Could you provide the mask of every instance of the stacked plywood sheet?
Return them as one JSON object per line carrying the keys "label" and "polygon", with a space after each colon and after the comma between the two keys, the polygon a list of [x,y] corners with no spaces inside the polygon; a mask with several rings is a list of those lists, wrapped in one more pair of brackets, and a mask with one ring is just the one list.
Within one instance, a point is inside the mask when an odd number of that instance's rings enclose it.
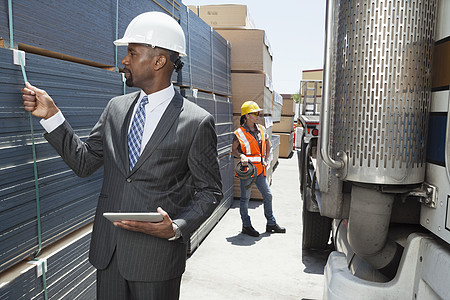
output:
{"label": "stacked plywood sheet", "polygon": [[232,104],[227,97],[189,89],[181,89],[181,94],[186,98],[204,108],[215,117],[216,123],[216,130],[218,142],[218,153],[219,157],[230,154],[231,148],[233,132]]}
{"label": "stacked plywood sheet", "polygon": [[[136,16],[141,13],[154,10],[169,13],[179,21],[184,8],[177,2],[159,0],[149,1],[137,1],[127,0],[115,2],[109,1],[92,1],[86,0],[66,2],[50,2],[43,0],[36,0],[31,2],[23,0],[13,1],[12,9],[14,36],[14,43],[30,51],[42,51],[50,55],[54,54],[66,60],[73,60],[83,63],[89,63],[97,66],[112,67],[116,66],[116,48],[112,42],[117,36],[122,36],[129,22]],[[0,6],[0,35],[8,46],[10,45],[9,34],[8,1],[1,1]],[[118,59],[120,65],[120,60],[126,53],[126,47],[118,47]]]}
{"label": "stacked plywood sheet", "polygon": [[[91,232],[92,230],[91,225],[87,225],[75,232],[67,235],[65,237],[43,251],[38,260],[32,261],[24,261],[4,272],[0,273],[0,300],[21,299],[96,299],[96,269],[88,262],[88,256]],[[45,273],[41,272],[44,267]]]}
{"label": "stacked plywood sheet", "polygon": [[278,162],[280,147],[280,138],[278,135],[274,134],[273,133],[272,139],[273,157],[271,164],[271,166],[273,170],[273,172],[278,164]]}
{"label": "stacked plywood sheet", "polygon": [[[22,109],[20,89],[24,84],[19,66],[13,64],[13,52],[8,49],[0,49],[0,83],[5,91],[0,94],[1,120],[4,125],[0,129],[1,134],[0,149],[0,176],[1,180],[0,197],[1,204],[0,213],[0,272],[33,253],[38,247],[37,217],[36,213],[37,207],[34,180],[29,114]],[[40,200],[40,218],[42,246],[49,245],[66,234],[92,221],[102,180],[102,170],[98,171],[89,178],[79,178],[71,171],[42,136],[43,132],[38,119],[32,118],[34,125]],[[123,92],[121,77],[119,73],[84,65],[27,53],[25,60],[28,80],[47,91],[55,98],[66,118],[81,137],[86,137],[100,116],[109,99]]]}
{"label": "stacked plywood sheet", "polygon": [[220,206],[214,211],[212,216],[202,224],[198,230],[192,234],[189,245],[188,249],[188,253],[192,252],[198,247],[205,237],[217,223],[219,219],[223,216],[228,209],[231,203],[230,202],[233,197],[233,186],[234,166],[233,159],[231,155],[226,155],[219,158],[220,172],[222,177],[223,191],[224,195],[224,199],[228,199],[225,206],[223,200]]}
{"label": "stacked plywood sheet", "polygon": [[231,96],[230,57],[231,53],[230,44],[200,18],[190,10],[186,8],[182,10],[180,23],[185,33],[187,41],[187,57],[182,58],[185,65],[180,73],[178,73],[178,77],[173,79],[176,84],[184,87],[188,87],[227,96]]}
{"label": "stacked plywood sheet", "polygon": [[[107,103],[112,97],[137,90],[125,86],[119,72],[120,60],[126,53],[126,47],[115,47],[112,42],[123,34],[128,23],[138,14],[148,11],[162,11],[172,16],[181,24],[186,36],[188,57],[183,57],[184,69],[172,77],[173,84],[190,100],[209,111],[215,117],[218,136],[218,150],[225,197],[212,217],[193,235],[190,250],[194,250],[231,204],[233,193],[233,166],[230,154],[233,128],[232,123],[230,44],[195,14],[178,2],[157,0],[149,1],[140,0],[111,2],[105,0],[52,3],[40,0],[35,1],[15,0],[10,8],[7,1],[0,2],[0,46],[6,48],[0,48],[0,83],[2,90],[0,97],[0,216],[0,277],[9,272],[13,268],[19,268],[17,278],[10,278],[10,285],[0,284],[0,295],[11,295],[25,277],[29,267],[23,264],[23,260],[33,255],[39,247],[44,251],[59,241],[65,240],[67,236],[92,222],[102,181],[102,170],[87,178],[78,178],[66,165],[55,151],[42,137],[43,131],[38,119],[32,118],[36,154],[39,207],[35,185],[29,114],[22,109],[21,90],[24,84],[20,66],[13,63],[13,48],[25,51],[25,69],[29,82],[46,90],[55,100],[74,129],[81,138],[86,138],[97,121]],[[53,264],[54,281],[64,283],[64,287],[56,288],[62,291],[56,298],[74,299],[72,291],[78,291],[84,300],[95,298],[95,278],[89,277],[89,285],[82,286],[75,280],[67,280],[60,276],[68,276],[62,264]],[[25,286],[20,292],[23,297],[28,299],[40,295],[34,287]],[[86,259],[73,255],[74,264],[84,265]]]}
{"label": "stacked plywood sheet", "polygon": [[[283,105],[283,100],[284,100],[283,96],[275,91],[273,93],[272,105],[273,107],[272,119],[274,123],[280,122],[281,120],[281,115],[285,113],[285,109]],[[287,104],[289,108],[289,103],[287,103]]]}

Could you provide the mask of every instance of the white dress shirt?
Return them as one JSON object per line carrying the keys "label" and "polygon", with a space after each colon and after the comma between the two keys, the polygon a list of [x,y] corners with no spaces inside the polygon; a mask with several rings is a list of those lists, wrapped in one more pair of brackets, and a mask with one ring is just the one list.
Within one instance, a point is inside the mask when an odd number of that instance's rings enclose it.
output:
{"label": "white dress shirt", "polygon": [[[145,107],[146,119],[144,126],[144,130],[141,145],[141,154],[152,135],[163,114],[174,96],[175,92],[172,83],[169,87],[154,93],[147,95],[149,102]],[[39,121],[48,134],[51,132],[63,123],[65,118],[60,110],[59,112],[47,120],[43,119]],[[142,99],[146,94],[142,89],[138,100],[133,110],[133,112],[128,130],[129,133],[134,115]]]}

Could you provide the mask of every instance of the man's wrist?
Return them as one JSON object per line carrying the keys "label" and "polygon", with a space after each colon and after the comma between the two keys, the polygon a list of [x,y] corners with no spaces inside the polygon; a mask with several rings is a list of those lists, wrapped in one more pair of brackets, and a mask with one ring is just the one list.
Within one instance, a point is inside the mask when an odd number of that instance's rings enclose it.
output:
{"label": "man's wrist", "polygon": [[173,222],[172,221],[172,226],[175,233],[175,235],[171,238],[170,238],[167,240],[172,241],[176,240],[182,236],[181,230],[177,224]]}
{"label": "man's wrist", "polygon": [[65,120],[65,119],[61,111],[58,110],[58,112],[50,118],[46,119],[41,119],[40,122],[43,127],[46,131],[48,133],[52,132],[55,129],[61,125]]}
{"label": "man's wrist", "polygon": [[61,111],[57,108],[59,107],[54,106],[53,108],[49,108],[49,110],[47,114],[47,115],[42,119],[47,120],[52,117],[59,113]]}

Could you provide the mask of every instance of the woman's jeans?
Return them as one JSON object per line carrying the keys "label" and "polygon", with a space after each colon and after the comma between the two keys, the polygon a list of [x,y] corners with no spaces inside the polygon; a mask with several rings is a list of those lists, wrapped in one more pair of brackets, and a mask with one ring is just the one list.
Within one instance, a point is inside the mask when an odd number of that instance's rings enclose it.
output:
{"label": "woman's jeans", "polygon": [[[272,206],[272,195],[266,178],[262,172],[261,174],[257,176],[255,183],[258,189],[263,196],[264,214],[267,220],[267,225],[275,225],[276,221],[273,215]],[[251,187],[248,189],[244,188],[252,182],[253,178],[249,178],[247,179],[240,179],[240,188],[241,192],[240,203],[240,213],[242,221],[244,227],[252,227],[250,217],[248,214],[248,205],[250,197],[251,191]]]}

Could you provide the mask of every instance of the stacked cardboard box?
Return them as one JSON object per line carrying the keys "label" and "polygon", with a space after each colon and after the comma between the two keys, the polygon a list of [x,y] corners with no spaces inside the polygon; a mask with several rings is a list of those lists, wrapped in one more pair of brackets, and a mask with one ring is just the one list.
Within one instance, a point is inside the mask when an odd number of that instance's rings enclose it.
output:
{"label": "stacked cardboard box", "polygon": [[[241,105],[246,101],[252,100],[256,102],[263,110],[265,118],[260,118],[261,124],[265,125],[270,138],[272,138],[273,91],[272,84],[272,51],[267,37],[264,30],[256,29],[252,21],[246,5],[208,5],[204,6],[192,6],[189,8],[227,40],[231,43],[231,84],[233,104],[233,122],[235,128],[239,127],[240,111]],[[251,198],[256,199],[263,199],[256,187],[253,187]],[[239,180],[235,177],[235,197],[239,197]],[[267,176],[270,183],[272,169],[270,166],[267,171]]]}
{"label": "stacked cardboard box", "polygon": [[246,5],[206,5],[204,6],[190,6],[190,9],[211,26],[222,36],[231,43],[231,80],[233,104],[233,113],[236,115],[240,114],[240,107],[245,101],[252,100],[258,103],[259,106],[264,109],[264,115],[272,115],[272,56],[273,56],[270,44],[264,30],[255,29]]}
{"label": "stacked cardboard box", "polygon": [[281,108],[281,115],[284,116],[290,116],[295,115],[295,106],[296,104],[293,98],[293,95],[291,94],[280,94],[282,101],[283,104]]}
{"label": "stacked cardboard box", "polygon": [[293,149],[294,137],[294,126],[295,108],[295,104],[291,94],[281,94],[283,104],[281,108],[280,114],[281,114],[279,122],[274,123],[273,128],[273,135],[280,135],[280,142],[279,157],[285,158],[289,157]]}
{"label": "stacked cardboard box", "polygon": [[188,6],[189,8],[205,21],[205,22],[216,30],[220,28],[224,29],[228,28],[235,29],[254,29],[255,27],[254,23],[249,13],[246,5],[239,5],[228,4],[224,5],[215,5],[193,6]]}
{"label": "stacked cardboard box", "polygon": [[256,102],[264,111],[264,115],[272,115],[272,95],[273,91],[272,82],[272,56],[271,49],[264,31],[256,29],[222,29],[216,31],[231,43],[231,79],[232,87],[233,109],[233,114],[240,114],[240,107],[245,101],[252,100]]}

